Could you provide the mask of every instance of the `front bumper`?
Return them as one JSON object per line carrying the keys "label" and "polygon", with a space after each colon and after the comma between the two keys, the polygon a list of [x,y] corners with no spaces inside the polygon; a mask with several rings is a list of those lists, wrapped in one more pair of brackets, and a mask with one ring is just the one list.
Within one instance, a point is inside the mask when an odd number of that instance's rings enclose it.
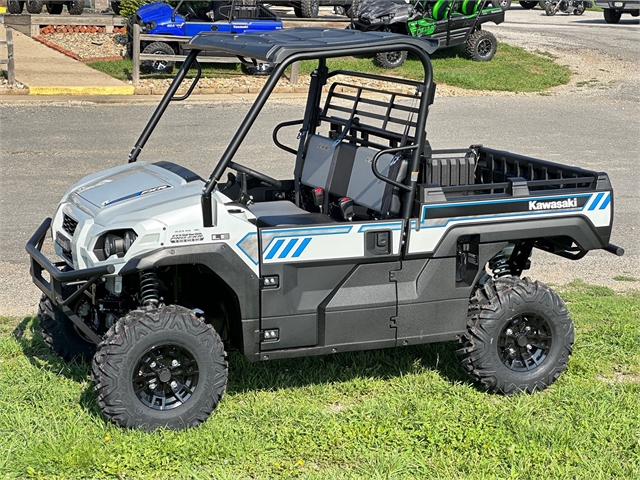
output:
{"label": "front bumper", "polygon": [[[26,250],[30,257],[31,266],[30,273],[34,284],[52,300],[65,314],[72,321],[82,330],[84,334],[96,343],[100,342],[101,338],[70,310],[69,306],[89,288],[104,276],[115,272],[114,265],[107,265],[77,270],[65,271],[68,267],[67,262],[57,262],[53,263],[42,254],[41,249],[51,225],[51,218],[46,218],[26,244]],[[66,298],[63,293],[63,288],[68,285],[79,287]],[[47,281],[43,276],[43,271],[47,272],[51,278]]]}

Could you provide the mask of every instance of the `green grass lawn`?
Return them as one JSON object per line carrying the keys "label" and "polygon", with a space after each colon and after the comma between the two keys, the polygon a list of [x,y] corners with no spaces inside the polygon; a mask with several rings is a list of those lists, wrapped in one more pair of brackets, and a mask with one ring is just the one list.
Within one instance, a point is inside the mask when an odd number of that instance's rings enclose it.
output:
{"label": "green grass lawn", "polygon": [[95,405],[88,366],[66,363],[51,355],[42,342],[36,318],[0,318],[0,478],[205,478],[228,479],[253,478],[365,478],[452,479],[515,478],[640,479],[640,294],[616,295],[609,289],[576,283],[562,291],[576,322],[576,342],[569,368],[551,388],[538,394],[507,397],[482,393],[467,383],[454,355],[453,343],[251,364],[236,354],[230,355],[230,379],[227,394],[210,419],[198,428],[182,432],[160,431],[151,434],[120,429],[103,421]]}
{"label": "green grass lawn", "polygon": [[[495,90],[517,92],[535,92],[544,90],[550,87],[565,84],[569,81],[571,73],[568,67],[560,65],[546,55],[526,52],[524,49],[501,43],[493,60],[486,62],[474,62],[466,57],[464,46],[441,50],[432,55],[435,82],[472,90]],[[352,70],[417,79],[422,79],[422,65],[415,59],[409,58],[401,68],[389,70],[376,66],[372,58],[361,58],[335,59],[328,62],[330,68]],[[122,80],[131,80],[132,63],[129,59],[118,61],[104,61],[89,63],[88,65]],[[241,75],[240,66],[236,64],[221,64],[214,67],[209,64],[203,64],[203,76],[208,78],[229,77]],[[318,63],[308,61],[301,64],[300,74],[308,75]],[[149,75],[142,78],[168,78],[173,75]]]}

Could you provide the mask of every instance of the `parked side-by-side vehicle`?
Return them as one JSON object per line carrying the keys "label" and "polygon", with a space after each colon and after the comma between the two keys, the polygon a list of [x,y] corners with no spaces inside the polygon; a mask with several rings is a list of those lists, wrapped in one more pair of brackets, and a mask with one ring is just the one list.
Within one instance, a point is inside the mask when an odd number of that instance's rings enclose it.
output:
{"label": "parked side-by-side vehicle", "polygon": [[[614,211],[614,193],[607,174],[479,145],[435,151],[426,137],[426,123],[435,92],[429,55],[438,47],[434,40],[378,31],[302,28],[255,34],[197,34],[183,49],[189,54],[130,154],[128,163],[89,175],[67,189],[53,217],[45,219],[27,243],[33,281],[44,292],[39,309],[44,341],[63,357],[91,359],[98,406],[107,418],[121,426],[151,430],[162,426],[178,430],[207,420],[224,394],[228,373],[226,352],[234,348],[252,362],[447,341],[455,342],[462,367],[481,389],[508,394],[540,391],[551,385],[566,368],[575,336],[572,321],[563,300],[546,284],[524,277],[534,249],[577,261],[594,249],[622,255],[622,249],[610,243]],[[221,51],[275,65],[273,72],[207,178],[171,160],[144,153],[145,145],[172,100],[189,69],[197,70],[187,96],[201,76],[197,57],[211,51]],[[300,60],[315,60],[306,100],[297,118],[275,119],[273,130],[257,132],[280,149],[281,163],[291,165],[291,176],[278,180],[245,163],[239,151],[286,68]],[[424,75],[419,81],[328,68],[331,58],[408,50],[419,61]],[[58,261],[51,262],[42,252],[43,242],[51,238]],[[199,118],[215,127],[220,118]]]}

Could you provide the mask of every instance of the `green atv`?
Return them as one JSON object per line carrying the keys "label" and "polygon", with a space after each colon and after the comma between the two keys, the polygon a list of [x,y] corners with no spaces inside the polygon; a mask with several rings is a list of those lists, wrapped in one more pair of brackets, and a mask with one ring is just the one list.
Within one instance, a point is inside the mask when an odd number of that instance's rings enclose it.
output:
{"label": "green atv", "polygon": [[[408,4],[402,0],[363,0],[353,18],[353,28],[363,31],[384,31],[439,40],[439,49],[465,44],[470,58],[477,61],[490,61],[497,51],[497,40],[491,32],[481,30],[481,24],[489,22],[497,24],[504,22],[504,11],[498,7],[494,7],[489,0],[411,0]],[[407,56],[407,51],[382,53],[377,55],[377,62],[384,68],[396,68],[403,64]]]}

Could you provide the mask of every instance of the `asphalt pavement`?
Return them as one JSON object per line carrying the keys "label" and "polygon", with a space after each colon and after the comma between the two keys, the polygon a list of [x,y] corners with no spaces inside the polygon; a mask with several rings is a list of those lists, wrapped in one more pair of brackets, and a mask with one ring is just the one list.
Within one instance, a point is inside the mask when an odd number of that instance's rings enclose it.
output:
{"label": "asphalt pavement", "polygon": [[[531,276],[558,286],[578,278],[591,283],[607,285],[619,290],[639,289],[640,281],[614,281],[617,276],[640,278],[640,192],[638,178],[638,159],[640,155],[640,104],[638,95],[623,95],[619,88],[614,96],[586,92],[566,95],[522,95],[436,98],[428,122],[428,137],[435,148],[465,147],[477,143],[522,154],[609,173],[615,190],[615,218],[612,242],[625,248],[627,254],[620,258],[602,251],[592,252],[580,261],[574,262],[543,253],[534,254]],[[96,103],[89,97],[69,101],[61,96],[53,102],[25,103],[25,98],[6,101],[0,97],[0,315],[26,315],[35,313],[40,291],[31,283],[24,244],[43,219],[54,214],[58,200],[70,185],[85,175],[126,162],[128,153],[155,108],[147,96],[143,102],[116,99],[117,103]],[[180,163],[207,177],[249,108],[249,103],[226,97],[171,105],[140,157],[146,161],[168,160]],[[268,104],[238,155],[237,161],[279,178],[291,177],[293,158],[275,147],[270,139],[273,125],[284,120],[302,118],[303,100],[281,96]],[[637,27],[631,32],[606,29],[611,35],[634,38]]]}

